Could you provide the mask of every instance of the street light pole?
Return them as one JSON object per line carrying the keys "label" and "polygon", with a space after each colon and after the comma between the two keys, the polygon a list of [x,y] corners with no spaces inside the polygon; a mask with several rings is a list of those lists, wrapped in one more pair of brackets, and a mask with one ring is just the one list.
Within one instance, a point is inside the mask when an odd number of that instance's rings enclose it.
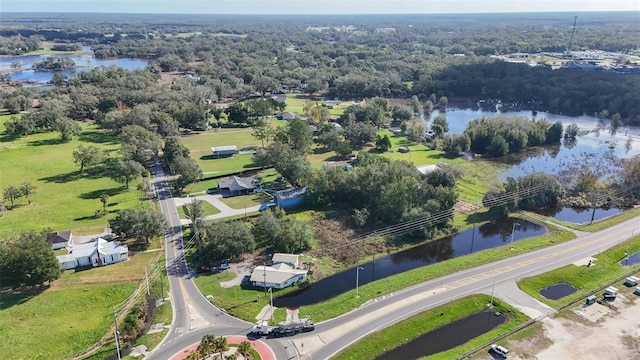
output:
{"label": "street light pole", "polygon": [[513,244],[515,228],[516,226],[520,227],[520,224],[516,222],[514,222],[512,226],[511,243],[510,241],[511,245],[510,250],[513,250]]}
{"label": "street light pole", "polygon": [[271,308],[270,310],[271,316],[271,320],[273,320],[273,311],[274,313],[273,305],[272,288],[272,287],[269,288],[270,298],[270,304]]}
{"label": "street light pole", "polygon": [[356,270],[356,298],[360,297],[359,296],[359,272],[360,270],[364,270],[364,268],[358,266]]}

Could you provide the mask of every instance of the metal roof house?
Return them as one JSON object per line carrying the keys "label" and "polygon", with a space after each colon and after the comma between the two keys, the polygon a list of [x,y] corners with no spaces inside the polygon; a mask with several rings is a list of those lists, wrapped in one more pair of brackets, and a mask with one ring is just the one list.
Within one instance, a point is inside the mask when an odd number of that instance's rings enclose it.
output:
{"label": "metal roof house", "polygon": [[289,265],[284,263],[279,263],[272,266],[256,266],[253,271],[250,280],[253,286],[262,287],[272,287],[278,289],[283,289],[295,283],[306,279],[307,271],[295,269]]}
{"label": "metal roof house", "polygon": [[218,190],[224,197],[233,196],[244,194],[248,194],[260,189],[260,182],[257,178],[249,177],[244,178],[235,176],[231,176],[218,182]]}
{"label": "metal roof house", "polygon": [[277,253],[273,254],[272,259],[273,264],[283,263],[288,265],[295,269],[299,268],[299,255],[283,253]]}
{"label": "metal roof house", "polygon": [[214,156],[218,158],[223,157],[228,157],[236,155],[238,152],[236,145],[231,145],[229,146],[224,146],[212,147],[211,149]]}
{"label": "metal roof house", "polygon": [[307,189],[306,187],[297,187],[279,191],[274,194],[275,199],[278,206],[284,209],[288,208],[292,208],[300,205],[303,203]]}

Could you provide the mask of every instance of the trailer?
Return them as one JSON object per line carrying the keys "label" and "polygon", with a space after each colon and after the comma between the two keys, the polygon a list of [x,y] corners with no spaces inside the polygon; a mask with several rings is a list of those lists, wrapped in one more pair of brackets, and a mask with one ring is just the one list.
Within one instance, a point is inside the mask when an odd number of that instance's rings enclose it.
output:
{"label": "trailer", "polygon": [[263,321],[252,328],[252,332],[254,335],[263,336],[271,335],[276,337],[294,335],[301,332],[308,332],[312,331],[316,328],[309,318],[305,318],[298,321],[281,322],[276,326],[269,326],[267,321]]}

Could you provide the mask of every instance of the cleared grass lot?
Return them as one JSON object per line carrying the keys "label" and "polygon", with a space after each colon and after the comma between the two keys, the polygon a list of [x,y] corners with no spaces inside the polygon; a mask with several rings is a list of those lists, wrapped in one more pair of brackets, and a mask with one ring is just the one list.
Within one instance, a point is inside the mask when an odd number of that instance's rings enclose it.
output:
{"label": "cleared grass lot", "polygon": [[[81,177],[78,172],[79,167],[73,163],[72,152],[80,145],[102,148],[113,156],[119,147],[118,139],[111,134],[102,132],[94,125],[82,124],[83,132],[78,138],[66,143],[61,143],[57,132],[40,133],[18,138],[14,138],[4,135],[4,124],[10,117],[4,114],[0,119],[0,182],[0,189],[10,185],[19,186],[23,181],[28,181],[36,187],[36,193],[32,196],[30,206],[24,198],[17,199],[15,208],[7,211],[1,219],[0,234],[1,238],[25,231],[51,228],[55,230],[80,229],[102,230],[106,226],[109,219],[120,209],[144,206],[140,201],[140,192],[135,189],[137,181],[133,181],[129,190],[125,189],[123,185],[103,176],[97,168],[88,168]],[[108,216],[98,219],[94,216],[96,210],[102,209],[101,194],[109,194]]]}

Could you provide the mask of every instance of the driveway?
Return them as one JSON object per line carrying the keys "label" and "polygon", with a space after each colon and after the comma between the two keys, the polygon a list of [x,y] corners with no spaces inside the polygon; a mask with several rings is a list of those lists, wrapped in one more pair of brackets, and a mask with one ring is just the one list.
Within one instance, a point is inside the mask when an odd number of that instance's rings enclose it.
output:
{"label": "driveway", "polygon": [[[218,209],[220,213],[204,217],[204,220],[212,220],[241,215],[257,211],[266,206],[265,204],[258,205],[241,209],[233,209],[221,201],[223,195],[217,194],[208,194],[195,196],[199,200],[206,201]],[[185,197],[181,198],[174,198],[176,206],[180,206],[191,203],[194,197]],[[182,225],[187,225],[192,222],[188,219],[180,219]]]}

